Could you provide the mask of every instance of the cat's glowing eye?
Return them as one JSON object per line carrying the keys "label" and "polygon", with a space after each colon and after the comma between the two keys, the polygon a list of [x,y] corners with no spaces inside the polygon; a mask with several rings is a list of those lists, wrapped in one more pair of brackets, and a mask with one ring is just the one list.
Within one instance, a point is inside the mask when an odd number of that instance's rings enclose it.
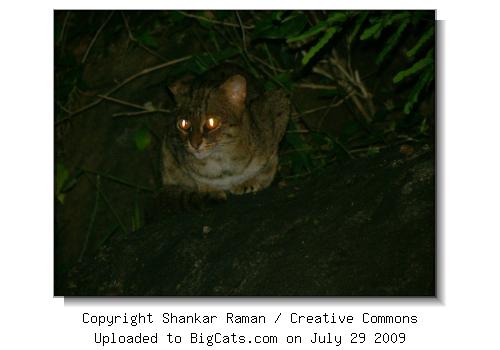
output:
{"label": "cat's glowing eye", "polygon": [[216,117],[211,117],[206,120],[205,125],[206,129],[211,130],[213,130],[219,127],[220,123],[220,119]]}
{"label": "cat's glowing eye", "polygon": [[181,119],[178,121],[178,125],[179,129],[186,131],[187,130],[191,127],[191,122],[186,119]]}

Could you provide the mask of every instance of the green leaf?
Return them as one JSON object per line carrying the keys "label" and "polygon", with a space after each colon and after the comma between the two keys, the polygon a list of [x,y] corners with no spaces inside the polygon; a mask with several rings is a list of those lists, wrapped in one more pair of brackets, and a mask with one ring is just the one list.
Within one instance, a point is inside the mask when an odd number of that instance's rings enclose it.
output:
{"label": "green leaf", "polygon": [[[63,194],[68,192],[69,191],[76,185],[79,178],[84,172],[80,170],[75,174],[70,177],[68,172],[61,163],[60,165],[64,168],[59,170],[59,176],[57,174],[56,175],[56,193],[59,195],[63,195],[60,197],[64,198]],[[58,181],[60,183],[58,185],[57,183]],[[59,178],[59,180],[57,180],[58,176]],[[56,172],[57,173],[57,169]]]}
{"label": "green leaf", "polygon": [[206,15],[210,15],[211,16],[210,12],[204,11],[197,11],[195,14],[200,17],[196,19],[201,26],[207,29],[209,29],[213,27],[214,23],[212,22],[212,18],[211,18]]}
{"label": "green leaf", "polygon": [[168,11],[167,13],[172,21],[173,23],[177,23],[182,21],[185,17],[181,12],[177,11]]}
{"label": "green leaf", "polygon": [[57,163],[56,166],[56,176],[55,180],[56,184],[56,196],[60,203],[64,205],[64,198],[65,196],[63,192],[63,188],[69,177],[69,173],[65,166],[61,163]]}
{"label": "green leaf", "polygon": [[363,32],[360,37],[360,40],[365,40],[371,38],[378,39],[381,34],[383,29],[391,25],[395,22],[406,20],[411,15],[407,11],[394,14],[387,14],[382,17],[373,19],[374,24]]}
{"label": "green leaf", "polygon": [[219,52],[211,53],[205,52],[200,54],[194,55],[190,60],[186,62],[188,71],[196,74],[200,74],[215,66],[240,53],[240,48],[230,47]]}
{"label": "green leaf", "polygon": [[285,11],[281,10],[279,11],[274,11],[272,14],[272,19],[276,21],[281,21],[283,15]]}
{"label": "green leaf", "polygon": [[419,127],[419,132],[422,134],[427,134],[428,129],[429,131],[429,126],[427,122],[427,118],[424,118],[422,121],[422,122]]}
{"label": "green leaf", "polygon": [[376,35],[376,33],[380,32],[382,29],[382,20],[381,22],[380,20],[370,27],[364,30],[360,37],[360,40],[365,40],[370,38]]}
{"label": "green leaf", "polygon": [[409,18],[410,16],[410,15],[407,11],[403,11],[405,12],[393,14],[385,21],[384,26],[385,27],[392,25],[392,23],[404,20]]}
{"label": "green leaf", "polygon": [[347,18],[346,14],[342,12],[335,12],[330,14],[326,20],[320,22],[305,32],[299,35],[287,38],[287,43],[298,41],[302,41],[316,35],[321,32],[326,28],[330,26],[334,23],[340,23],[344,22]]}
{"label": "green leaf", "polygon": [[387,41],[387,43],[377,57],[376,62],[379,66],[381,64],[388,53],[395,47],[404,31],[409,23],[409,19],[406,19],[400,24],[398,28],[391,36]]}
{"label": "green leaf", "polygon": [[435,29],[433,24],[420,38],[413,48],[411,49],[407,52],[407,56],[410,57],[414,56],[419,50],[434,34]]}
{"label": "green leaf", "polygon": [[293,14],[279,21],[273,18],[272,14],[257,24],[252,36],[253,39],[284,39],[298,35],[303,30],[307,23],[307,17],[303,13],[295,12]]}
{"label": "green leaf", "polygon": [[309,38],[310,37],[314,36],[322,31],[327,27],[327,23],[326,21],[322,21],[305,32],[304,33],[297,36],[291,37],[287,39],[287,43],[299,41],[302,41]]}
{"label": "green leaf", "polygon": [[[312,167],[312,160],[310,154],[312,150],[311,146],[304,140],[302,135],[298,133],[291,133],[287,132],[285,138],[286,142],[295,150],[291,156],[292,165],[294,172],[298,173],[302,169],[310,170]],[[289,130],[293,131],[298,129],[296,122],[290,120],[290,125]]]}
{"label": "green leaf", "polygon": [[348,40],[351,44],[353,40],[357,35],[361,27],[368,15],[368,14],[369,13],[365,12],[360,15],[358,15],[356,20],[355,23],[354,30],[349,35]]}
{"label": "green leaf", "polygon": [[330,27],[325,33],[322,37],[304,56],[302,60],[302,65],[306,65],[323,47],[327,44],[336,32],[337,31],[337,27]]}
{"label": "green leaf", "polygon": [[135,144],[138,150],[142,151],[148,147],[151,143],[151,138],[152,140],[151,134],[147,128],[141,128],[135,133],[134,138]]}
{"label": "green leaf", "polygon": [[142,32],[144,33],[139,33],[136,37],[139,42],[147,46],[155,49],[159,47],[159,45],[154,37],[153,37],[147,32]]}
{"label": "green leaf", "polygon": [[340,23],[345,22],[346,18],[347,20],[347,16],[344,11],[340,12],[339,12],[335,11],[337,12],[332,12],[328,17],[327,22],[330,24],[336,23]]}
{"label": "green leaf", "polygon": [[409,76],[415,74],[430,64],[434,63],[433,51],[435,50],[431,49],[426,56],[415,63],[409,68],[405,70],[398,72],[394,78],[393,79],[393,83],[397,83]]}
{"label": "green leaf", "polygon": [[275,76],[270,80],[267,81],[264,86],[266,91],[273,90],[277,88],[284,88],[287,90],[291,90],[292,86],[292,78],[290,73],[286,72],[279,74]]}
{"label": "green leaf", "polygon": [[375,155],[379,153],[380,153],[380,147],[372,145],[371,144],[368,148],[367,153],[367,155]]}
{"label": "green leaf", "polygon": [[141,211],[137,202],[136,200],[134,207],[134,209],[132,217],[132,231],[136,231],[142,227],[141,212]]}
{"label": "green leaf", "polygon": [[434,78],[434,70],[435,69],[431,68],[426,70],[426,71],[420,78],[413,88],[407,101],[404,106],[404,113],[409,114],[414,106],[418,101],[421,91],[425,89],[428,85]]}

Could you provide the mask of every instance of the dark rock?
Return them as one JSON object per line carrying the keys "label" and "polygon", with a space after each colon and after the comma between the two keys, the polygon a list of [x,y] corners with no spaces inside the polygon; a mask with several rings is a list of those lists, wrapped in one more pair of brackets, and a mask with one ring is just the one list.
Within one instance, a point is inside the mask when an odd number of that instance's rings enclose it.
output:
{"label": "dark rock", "polygon": [[361,158],[331,167],[306,179],[287,181],[286,186],[275,186],[254,195],[232,196],[226,201],[195,212],[180,212],[166,216],[159,222],[131,234],[115,234],[98,253],[72,269],[63,288],[55,293],[70,296],[111,295],[180,296],[435,296],[435,192],[434,151],[428,147],[422,147],[409,155],[393,150],[367,158]]}

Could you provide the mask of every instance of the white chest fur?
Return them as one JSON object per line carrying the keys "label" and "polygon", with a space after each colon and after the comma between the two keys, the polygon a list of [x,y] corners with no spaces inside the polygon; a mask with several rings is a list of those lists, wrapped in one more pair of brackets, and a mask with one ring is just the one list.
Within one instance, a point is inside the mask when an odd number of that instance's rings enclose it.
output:
{"label": "white chest fur", "polygon": [[256,158],[253,159],[249,162],[243,160],[239,162],[232,162],[224,158],[210,157],[201,164],[199,165],[197,173],[192,174],[193,179],[200,185],[209,186],[215,189],[227,191],[240,184],[256,176],[261,170],[265,164]]}

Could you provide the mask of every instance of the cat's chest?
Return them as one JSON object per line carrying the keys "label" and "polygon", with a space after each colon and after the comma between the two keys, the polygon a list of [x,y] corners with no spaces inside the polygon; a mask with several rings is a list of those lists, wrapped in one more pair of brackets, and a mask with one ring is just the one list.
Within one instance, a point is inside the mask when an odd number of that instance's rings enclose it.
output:
{"label": "cat's chest", "polygon": [[221,190],[229,190],[235,186],[242,183],[256,175],[261,169],[263,165],[261,161],[257,158],[253,158],[249,156],[245,157],[216,156],[201,160],[200,160],[193,164],[193,171],[191,175],[197,183]]}

